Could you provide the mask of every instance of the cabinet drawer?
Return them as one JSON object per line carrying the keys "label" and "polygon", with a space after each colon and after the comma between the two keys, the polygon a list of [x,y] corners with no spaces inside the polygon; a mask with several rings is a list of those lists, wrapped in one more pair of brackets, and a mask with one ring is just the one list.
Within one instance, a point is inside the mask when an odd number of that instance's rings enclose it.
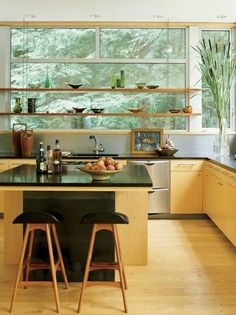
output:
{"label": "cabinet drawer", "polygon": [[171,171],[201,171],[203,170],[203,166],[204,162],[203,160],[177,160],[175,161],[171,161]]}

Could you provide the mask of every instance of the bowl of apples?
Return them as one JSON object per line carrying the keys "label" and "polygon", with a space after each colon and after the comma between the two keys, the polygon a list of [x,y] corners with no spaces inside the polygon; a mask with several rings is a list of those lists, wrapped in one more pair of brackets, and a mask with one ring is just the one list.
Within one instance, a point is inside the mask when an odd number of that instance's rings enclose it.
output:
{"label": "bowl of apples", "polygon": [[92,176],[93,180],[108,180],[114,174],[120,173],[120,172],[124,171],[123,165],[121,162],[117,161],[110,157],[102,157],[97,160],[98,161],[93,162],[89,162],[84,165],[80,170],[89,174]]}

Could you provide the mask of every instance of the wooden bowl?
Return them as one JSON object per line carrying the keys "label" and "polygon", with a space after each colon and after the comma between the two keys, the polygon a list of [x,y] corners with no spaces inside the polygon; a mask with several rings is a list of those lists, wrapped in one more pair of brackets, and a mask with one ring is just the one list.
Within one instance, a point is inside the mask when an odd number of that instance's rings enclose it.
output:
{"label": "wooden bowl", "polygon": [[178,150],[179,149],[168,149],[156,148],[154,149],[159,156],[171,156],[175,154]]}
{"label": "wooden bowl", "polygon": [[124,169],[118,170],[86,170],[88,169],[81,168],[80,170],[91,175],[94,181],[95,180],[106,180],[110,179],[111,175],[119,173],[123,171],[124,171]]}

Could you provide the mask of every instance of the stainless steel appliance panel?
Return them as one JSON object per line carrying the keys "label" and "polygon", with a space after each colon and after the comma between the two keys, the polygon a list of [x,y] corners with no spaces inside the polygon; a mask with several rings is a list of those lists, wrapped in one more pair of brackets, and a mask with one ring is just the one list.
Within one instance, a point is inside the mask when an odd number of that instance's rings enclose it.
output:
{"label": "stainless steel appliance panel", "polygon": [[159,189],[149,192],[149,209],[148,213],[150,214],[159,213],[169,213],[169,189],[167,188],[162,188],[164,189]]}

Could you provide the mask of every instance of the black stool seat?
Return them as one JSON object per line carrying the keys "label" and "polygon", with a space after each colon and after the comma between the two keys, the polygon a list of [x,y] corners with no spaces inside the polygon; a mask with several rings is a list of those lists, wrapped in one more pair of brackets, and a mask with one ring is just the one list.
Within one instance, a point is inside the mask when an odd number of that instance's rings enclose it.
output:
{"label": "black stool seat", "polygon": [[128,224],[129,222],[129,221],[128,217],[124,214],[116,212],[94,212],[96,213],[91,213],[84,216],[82,218],[80,222],[82,224],[93,224],[97,223],[108,224]]}
{"label": "black stool seat", "polygon": [[15,218],[13,222],[13,224],[36,223],[55,224],[59,224],[63,217],[63,216],[58,213],[51,211],[53,212],[28,212],[22,213]]}

